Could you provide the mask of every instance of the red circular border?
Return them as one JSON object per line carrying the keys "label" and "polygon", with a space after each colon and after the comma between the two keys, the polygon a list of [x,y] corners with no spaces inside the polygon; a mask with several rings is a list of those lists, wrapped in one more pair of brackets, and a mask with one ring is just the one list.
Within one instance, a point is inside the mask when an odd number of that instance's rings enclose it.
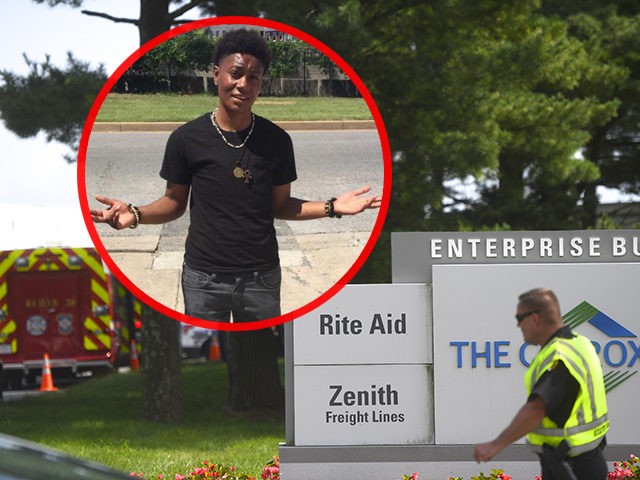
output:
{"label": "red circular border", "polygon": [[[211,329],[230,331],[243,331],[271,327],[297,318],[317,308],[337,293],[351,280],[367,259],[380,235],[388,211],[391,191],[391,157],[389,143],[385,127],[378,109],[369,91],[354,70],[334,51],[313,37],[295,28],[279,22],[254,17],[236,16],[229,16],[204,19],[188,23],[172,29],[156,37],[142,46],[127,58],[110,77],[101,89],[92,106],[85,122],[79,147],[77,180],[80,204],[85,223],[92,240],[106,265],[128,290],[152,308],[180,322]],[[277,317],[254,322],[236,323],[217,322],[191,317],[169,308],[148,295],[131,282],[110,257],[90,217],[85,178],[86,152],[89,138],[97,115],[105,99],[118,80],[136,61],[153,48],[169,39],[192,30],[209,26],[235,24],[265,27],[284,32],[297,38],[312,46],[330,58],[352,81],[366,102],[375,121],[382,148],[384,167],[382,202],[373,230],[366,245],[355,262],[343,277],[329,289],[313,301],[297,309]]]}

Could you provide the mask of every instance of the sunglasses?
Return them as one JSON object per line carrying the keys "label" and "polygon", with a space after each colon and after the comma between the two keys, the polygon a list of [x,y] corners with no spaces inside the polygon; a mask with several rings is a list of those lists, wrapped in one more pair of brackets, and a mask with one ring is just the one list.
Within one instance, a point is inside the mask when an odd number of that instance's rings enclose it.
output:
{"label": "sunglasses", "polygon": [[539,313],[539,310],[531,310],[533,311],[523,312],[525,313],[516,314],[515,317],[517,321],[518,324],[520,324],[524,319],[530,315],[535,313]]}

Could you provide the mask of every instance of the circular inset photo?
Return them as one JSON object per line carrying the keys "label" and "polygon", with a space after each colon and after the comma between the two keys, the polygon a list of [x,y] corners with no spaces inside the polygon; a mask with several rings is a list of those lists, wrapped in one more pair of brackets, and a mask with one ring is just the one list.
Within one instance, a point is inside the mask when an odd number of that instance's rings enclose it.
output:
{"label": "circular inset photo", "polygon": [[220,17],[189,23],[161,35],[132,54],[105,84],[90,111],[81,139],[78,166],[78,190],[84,218],[93,241],[109,269],[128,290],[151,307],[179,321],[216,330],[249,330],[278,325],[315,309],[340,290],[363,265],[380,234],[390,199],[391,159],[385,128],[372,96],[356,73],[331,49],[314,38],[287,25],[253,17]]}

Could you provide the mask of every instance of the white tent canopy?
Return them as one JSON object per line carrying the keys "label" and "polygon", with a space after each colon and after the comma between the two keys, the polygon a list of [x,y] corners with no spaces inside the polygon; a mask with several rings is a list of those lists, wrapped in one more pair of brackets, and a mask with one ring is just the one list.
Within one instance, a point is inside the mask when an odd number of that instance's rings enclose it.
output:
{"label": "white tent canopy", "polygon": [[85,225],[80,208],[21,205],[0,203],[0,251],[27,248],[68,246],[73,247],[93,247],[92,242]]}

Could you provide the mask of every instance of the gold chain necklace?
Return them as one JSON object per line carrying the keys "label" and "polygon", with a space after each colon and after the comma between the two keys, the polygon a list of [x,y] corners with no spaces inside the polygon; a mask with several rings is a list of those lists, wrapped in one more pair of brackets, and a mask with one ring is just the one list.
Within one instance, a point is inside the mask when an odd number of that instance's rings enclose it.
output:
{"label": "gold chain necklace", "polygon": [[211,113],[211,119],[212,123],[223,140],[228,146],[237,149],[243,148],[246,144],[251,136],[254,128],[255,122],[255,116],[252,112],[252,121],[250,130],[248,134],[244,140],[240,145],[235,145],[229,142],[222,132],[218,125],[216,121],[215,115],[217,110],[217,108]]}

